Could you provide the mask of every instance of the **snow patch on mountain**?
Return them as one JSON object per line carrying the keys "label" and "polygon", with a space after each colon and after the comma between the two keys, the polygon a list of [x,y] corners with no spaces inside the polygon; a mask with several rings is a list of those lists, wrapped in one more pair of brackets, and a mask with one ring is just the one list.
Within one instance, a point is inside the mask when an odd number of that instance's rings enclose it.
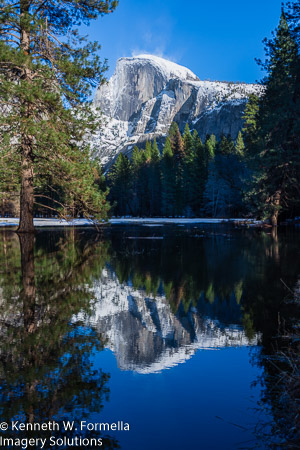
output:
{"label": "snow patch on mountain", "polygon": [[199,81],[199,79],[190,69],[168,60],[154,55],[148,54],[142,54],[129,58],[124,58],[129,65],[133,61],[139,61],[143,62],[143,60],[150,61],[152,65],[156,65],[158,69],[162,72],[166,79],[176,78],[186,80]]}

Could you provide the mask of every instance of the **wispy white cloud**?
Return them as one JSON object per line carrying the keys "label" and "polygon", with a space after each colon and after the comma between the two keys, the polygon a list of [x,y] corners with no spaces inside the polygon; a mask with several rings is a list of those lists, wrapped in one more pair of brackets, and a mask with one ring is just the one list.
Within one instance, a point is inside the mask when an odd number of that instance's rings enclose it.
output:
{"label": "wispy white cloud", "polygon": [[165,49],[158,48],[154,48],[152,52],[147,49],[140,48],[136,48],[131,50],[131,56],[135,57],[135,56],[148,54],[151,55],[157,56],[173,62],[178,63],[178,58],[174,55],[167,54],[164,50]]}
{"label": "wispy white cloud", "polygon": [[173,31],[175,23],[173,19],[168,15],[164,14],[157,17],[154,21],[150,22],[144,20],[139,24],[138,31],[139,39],[137,39],[138,44],[135,47],[131,48],[131,55],[136,56],[140,54],[149,54],[164,58],[174,62],[180,62],[181,56],[178,51],[170,53],[168,49],[171,43],[172,43]]}

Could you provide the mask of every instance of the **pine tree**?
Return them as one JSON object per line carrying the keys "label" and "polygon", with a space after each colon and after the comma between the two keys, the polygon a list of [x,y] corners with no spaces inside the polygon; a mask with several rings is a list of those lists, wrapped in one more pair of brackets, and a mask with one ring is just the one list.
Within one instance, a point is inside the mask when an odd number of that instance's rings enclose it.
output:
{"label": "pine tree", "polygon": [[[21,211],[19,232],[33,232],[33,211],[35,199],[35,189],[45,183],[51,173],[51,182],[62,187],[64,194],[63,205],[58,205],[60,214],[71,215],[75,204],[86,217],[102,218],[107,208],[104,194],[96,188],[90,165],[90,151],[84,144],[86,132],[93,132],[98,125],[86,101],[90,95],[90,88],[102,81],[105,68],[95,54],[99,47],[97,43],[87,42],[78,32],[75,27],[81,23],[88,25],[91,20],[112,11],[117,5],[117,1],[79,0],[73,4],[65,0],[46,2],[38,2],[31,0],[6,0],[1,5],[0,32],[0,87],[1,107],[0,118],[1,140],[0,138],[2,172],[8,171],[13,175],[14,185],[12,189],[20,187],[20,201]],[[6,181],[1,175],[2,192]],[[43,203],[43,197],[39,197],[38,202]]]}
{"label": "pine tree", "polygon": [[152,150],[152,146],[150,141],[147,141],[146,144],[144,154],[145,161],[146,163],[150,163],[151,159]]}
{"label": "pine tree", "polygon": [[206,159],[204,146],[196,130],[194,130],[192,138],[193,138],[193,153],[194,157],[193,168],[193,198],[191,202],[191,206],[194,214],[199,215],[202,207],[203,201],[203,195],[205,186],[207,179],[207,163]]}
{"label": "pine tree", "polygon": [[193,149],[193,139],[189,128],[188,123],[186,123],[184,132],[183,137],[184,151],[186,156],[188,156],[192,153]]}
{"label": "pine tree", "polygon": [[172,150],[174,155],[174,157],[177,163],[182,163],[183,159],[184,159],[185,155],[184,143],[180,132],[177,123],[173,122],[170,128],[169,134],[169,138],[171,143]]}
{"label": "pine tree", "polygon": [[161,180],[160,173],[160,153],[157,146],[156,139],[154,139],[151,150],[151,158],[149,170],[150,199],[150,214],[151,216],[155,215],[159,215],[160,211],[160,201],[161,193],[160,178]]}
{"label": "pine tree", "polygon": [[184,161],[184,214],[189,217],[192,215],[195,215],[195,209],[197,202],[196,195],[197,197],[197,187],[198,181],[197,164],[196,155],[193,138],[190,132],[188,124],[186,124],[183,139],[185,156]]}
{"label": "pine tree", "polygon": [[150,171],[149,171],[151,159],[151,155],[152,147],[151,142],[147,141],[145,149],[141,149],[141,159],[142,161],[140,171],[140,197],[139,195],[140,201],[140,212],[142,216],[148,216],[150,211],[150,186],[149,175]]}
{"label": "pine tree", "polygon": [[184,171],[185,153],[183,140],[177,124],[173,122],[170,128],[169,136],[171,144],[172,151],[174,156],[175,174],[176,192],[176,215],[180,215],[183,214],[184,206]]}
{"label": "pine tree", "polygon": [[162,196],[162,202],[161,209],[162,215],[167,216],[173,216],[175,212],[176,190],[175,170],[174,157],[170,140],[167,136],[164,147],[161,162],[161,174]]}
{"label": "pine tree", "polygon": [[226,155],[234,154],[235,153],[235,149],[234,144],[230,136],[227,137],[223,135],[221,138],[221,139],[217,146],[217,151],[219,154]]}
{"label": "pine tree", "polygon": [[243,157],[244,155],[245,146],[243,138],[242,133],[243,132],[239,131],[237,139],[236,138],[235,149],[236,153],[240,156]]}
{"label": "pine tree", "polygon": [[254,187],[256,200],[263,216],[270,218],[272,225],[276,227],[280,211],[285,209],[289,210],[299,204],[300,192],[300,160],[299,109],[300,103],[298,81],[298,67],[299,61],[297,45],[291,34],[284,12],[282,11],[279,25],[274,38],[266,42],[267,61],[262,66],[267,72],[267,76],[263,82],[265,91],[259,102],[259,110],[257,116],[257,137],[249,151],[253,153],[256,164],[256,182]]}
{"label": "pine tree", "polygon": [[132,179],[132,211],[134,216],[140,215],[141,201],[141,174],[142,158],[141,153],[138,147],[134,145],[134,147],[131,159]]}
{"label": "pine tree", "polygon": [[212,159],[214,158],[217,144],[216,136],[213,134],[206,136],[205,145],[205,150],[207,161],[208,162]]}
{"label": "pine tree", "polygon": [[151,161],[155,163],[159,163],[160,159],[160,153],[157,144],[155,137],[152,145],[151,154]]}
{"label": "pine tree", "polygon": [[206,137],[205,144],[203,145],[197,133],[194,138],[196,139],[195,144],[197,147],[199,174],[198,199],[199,197],[198,206],[198,210],[199,212],[204,210],[206,205],[207,199],[204,198],[204,194],[205,192],[209,174],[209,167],[213,167],[210,163],[214,160],[217,147],[217,141],[215,135],[207,135]]}
{"label": "pine tree", "polygon": [[130,161],[127,156],[122,153],[120,153],[115,163],[111,169],[108,175],[108,180],[110,188],[110,193],[109,195],[111,202],[115,204],[115,213],[118,215],[128,215],[131,211],[131,207],[130,203],[132,190],[132,181],[133,179]]}
{"label": "pine tree", "polygon": [[251,94],[246,105],[243,117],[244,122],[244,126],[242,131],[247,149],[246,155],[254,149],[257,138],[257,123],[259,108],[259,98],[256,94]]}

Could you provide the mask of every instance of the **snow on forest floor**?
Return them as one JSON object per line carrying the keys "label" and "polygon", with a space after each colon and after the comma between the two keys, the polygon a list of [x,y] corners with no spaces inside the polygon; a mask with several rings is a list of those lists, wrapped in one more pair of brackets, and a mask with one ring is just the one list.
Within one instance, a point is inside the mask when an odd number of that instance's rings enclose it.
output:
{"label": "snow on forest floor", "polygon": [[259,223],[262,221],[244,219],[242,218],[232,218],[228,219],[220,218],[113,218],[109,220],[111,224],[147,224],[151,225],[158,224],[195,224],[200,223],[198,224],[203,224],[207,223],[207,224],[235,222]]}
{"label": "snow on forest floor", "polygon": [[[262,223],[261,221],[249,219],[237,218],[223,219],[225,218],[131,218],[125,217],[127,218],[110,218],[109,223],[113,225],[126,225],[139,224],[152,226],[170,224],[214,224],[221,223],[238,222],[250,224],[258,224]],[[35,227],[51,227],[74,226],[93,226],[93,221],[86,219],[76,219],[68,221],[56,218],[35,218],[34,223]],[[19,218],[0,218],[0,227],[14,227],[19,225]]]}

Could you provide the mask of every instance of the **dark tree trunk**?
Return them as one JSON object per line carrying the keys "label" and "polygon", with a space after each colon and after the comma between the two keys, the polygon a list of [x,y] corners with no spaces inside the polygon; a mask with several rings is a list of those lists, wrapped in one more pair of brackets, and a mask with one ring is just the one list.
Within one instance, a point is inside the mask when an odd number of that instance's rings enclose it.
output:
{"label": "dark tree trunk", "polygon": [[[36,331],[37,327],[37,320],[35,316],[36,296],[35,276],[34,259],[34,235],[29,233],[30,234],[20,234],[19,237],[21,257],[22,289],[23,310],[24,330],[24,339],[27,339],[26,336],[30,335]],[[28,404],[26,411],[26,418],[28,423],[34,423],[35,415],[33,406],[30,401],[36,394],[36,388],[37,382],[33,379],[30,383],[26,383],[25,387]],[[36,347],[27,341],[26,349],[24,355],[28,369],[32,370],[36,364],[37,356]]]}
{"label": "dark tree trunk", "polygon": [[34,238],[33,234],[20,234],[19,237],[21,253],[21,260],[22,282],[23,287],[22,292],[23,306],[24,324],[24,328],[26,333],[31,333],[35,331],[36,327],[35,313],[36,293],[35,279],[34,258]]}
{"label": "dark tree trunk", "polygon": [[[34,193],[33,188],[33,177],[34,173],[33,168],[33,138],[24,132],[23,131],[21,138],[21,182],[20,205],[20,223],[17,231],[20,233],[30,233],[34,232],[33,217]],[[27,18],[26,17],[29,11],[30,5],[28,0],[21,0],[20,5],[20,45],[24,55],[30,55],[30,36],[28,30]],[[26,64],[23,79],[31,83],[33,75],[31,69]],[[29,119],[32,114],[32,105],[30,102],[26,102],[25,107],[25,119]]]}
{"label": "dark tree trunk", "polygon": [[281,199],[281,191],[279,190],[277,191],[276,191],[273,197],[273,201],[274,211],[271,217],[271,221],[272,227],[277,227],[278,223],[278,219],[280,203]]}
{"label": "dark tree trunk", "polygon": [[21,178],[21,183],[20,206],[20,221],[19,226],[17,231],[20,233],[30,233],[34,232],[33,215],[34,198],[33,181],[33,163],[32,140],[30,137],[23,137],[22,148],[22,155]]}

